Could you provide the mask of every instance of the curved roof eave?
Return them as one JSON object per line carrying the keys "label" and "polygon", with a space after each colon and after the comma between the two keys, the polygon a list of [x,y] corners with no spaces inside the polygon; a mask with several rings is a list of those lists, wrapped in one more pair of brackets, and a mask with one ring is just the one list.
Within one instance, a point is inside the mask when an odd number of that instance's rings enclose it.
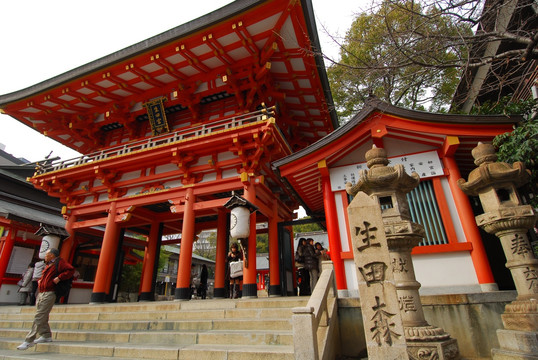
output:
{"label": "curved roof eave", "polygon": [[15,102],[38,93],[49,90],[74,79],[94,72],[101,69],[163,45],[177,39],[185,36],[228,18],[234,16],[259,4],[266,2],[268,0],[237,0],[233,2],[207,14],[147,39],[108,55],[36,84],[24,89],[19,90],[0,96],[0,106]]}
{"label": "curved roof eave", "polygon": [[[0,107],[57,87],[74,79],[87,75],[163,45],[212,25],[239,14],[268,0],[237,0],[225,6],[198,18],[118,51],[31,86],[8,94],[0,95]],[[325,98],[329,107],[331,122],[334,129],[338,128],[339,124],[331,93],[323,59],[311,0],[301,0],[305,20],[319,75]]]}
{"label": "curved roof eave", "polygon": [[305,148],[299,151],[273,162],[272,166],[275,169],[298,160],[307,155],[315,152],[336,141],[343,135],[358,125],[376,111],[381,113],[414,120],[433,123],[441,123],[464,124],[470,125],[475,124],[515,124],[524,119],[518,115],[507,116],[503,115],[470,115],[429,113],[429,112],[406,109],[392,105],[377,98],[370,98],[362,109],[349,121],[331,133]]}
{"label": "curved roof eave", "polygon": [[323,58],[322,52],[317,29],[311,0],[301,0],[308,31],[308,35],[311,40],[312,47],[314,52],[314,58],[317,66],[325,97],[328,105],[333,128],[336,129],[339,127],[339,122],[331,92]]}

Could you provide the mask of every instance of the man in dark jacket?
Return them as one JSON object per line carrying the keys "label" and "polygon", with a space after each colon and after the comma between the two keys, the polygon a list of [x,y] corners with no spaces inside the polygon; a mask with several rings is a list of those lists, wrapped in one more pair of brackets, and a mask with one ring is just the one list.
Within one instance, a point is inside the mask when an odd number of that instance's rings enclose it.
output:
{"label": "man in dark jacket", "polygon": [[304,249],[304,268],[308,270],[310,277],[310,284],[311,292],[313,292],[319,277],[319,257],[316,253],[315,249],[313,245],[313,239],[307,239],[307,243]]}
{"label": "man in dark jacket", "polygon": [[[33,346],[38,343],[52,342],[52,335],[48,321],[50,312],[56,300],[55,287],[60,281],[69,279],[73,277],[74,270],[73,266],[60,257],[58,249],[48,249],[45,255],[45,261],[46,265],[41,278],[38,282],[39,293],[36,305],[36,312],[31,330],[27,335],[25,341],[16,348],[19,350],[25,350]],[[36,340],[35,339],[38,334],[42,336]]]}

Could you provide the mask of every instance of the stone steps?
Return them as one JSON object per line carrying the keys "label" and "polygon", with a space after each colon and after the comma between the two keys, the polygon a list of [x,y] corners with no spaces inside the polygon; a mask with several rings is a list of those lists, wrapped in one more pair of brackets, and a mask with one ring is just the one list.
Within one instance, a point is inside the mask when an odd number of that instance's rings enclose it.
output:
{"label": "stone steps", "polygon": [[[226,359],[243,360],[254,360],[258,359],[271,360],[294,360],[293,346],[281,346],[253,345],[249,346],[232,344],[230,345],[198,344],[186,346],[162,346],[154,345],[145,347],[128,344],[109,344],[85,342],[39,344],[23,352],[15,350],[0,350],[0,359],[26,359],[30,358],[43,360],[50,359],[83,359],[132,360],[136,359],[159,360],[185,360],[189,359],[204,360]],[[15,347],[20,343],[11,341],[7,343]]]}
{"label": "stone steps", "polygon": [[58,305],[53,308],[49,323],[53,332],[53,343],[39,344],[25,351],[13,350],[20,344],[31,327],[34,307],[0,307],[0,359],[20,359],[29,357],[43,359],[112,359],[116,360],[131,359],[197,359],[250,359],[294,359],[294,353],[291,316],[293,307],[305,306],[308,299],[296,297],[280,298],[200,300],[182,302],[157,302],[93,305]]}

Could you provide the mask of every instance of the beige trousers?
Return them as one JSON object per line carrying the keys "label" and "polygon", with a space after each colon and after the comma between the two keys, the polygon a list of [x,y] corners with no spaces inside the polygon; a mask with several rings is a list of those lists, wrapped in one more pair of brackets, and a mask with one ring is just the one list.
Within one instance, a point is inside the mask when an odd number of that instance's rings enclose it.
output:
{"label": "beige trousers", "polygon": [[55,302],[56,298],[56,293],[52,291],[50,292],[39,293],[36,304],[36,312],[33,323],[32,328],[26,337],[25,342],[33,342],[38,334],[41,336],[48,338],[52,337],[52,335],[48,321],[49,321],[49,315]]}

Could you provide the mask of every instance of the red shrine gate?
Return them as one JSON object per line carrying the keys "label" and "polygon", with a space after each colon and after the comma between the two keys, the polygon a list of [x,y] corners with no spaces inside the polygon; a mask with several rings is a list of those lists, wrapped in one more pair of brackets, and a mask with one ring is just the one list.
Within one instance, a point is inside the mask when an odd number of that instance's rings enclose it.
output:
{"label": "red shrine gate", "polygon": [[[193,243],[197,233],[206,229],[217,229],[217,252],[215,282],[215,296],[224,296],[224,264],[228,241],[227,209],[223,206],[233,193],[240,195],[259,208],[251,217],[251,230],[248,242],[248,263],[256,264],[256,222],[268,222],[271,294],[281,294],[283,281],[280,275],[278,223],[291,220],[298,203],[294,194],[271,167],[271,163],[322,138],[336,127],[336,115],[329,107],[332,101],[322,60],[310,1],[266,1],[240,0],[186,24],[29,88],[0,97],[2,111],[83,154],[82,158],[42,165],[30,182],[65,203],[63,213],[70,236],[61,245],[61,255],[71,260],[76,252],[93,252],[99,255],[91,302],[102,302],[112,299],[117,274],[124,260],[120,255],[136,248],[145,250],[140,299],[150,299],[153,293],[155,265],[163,235],[181,233],[181,249],[175,298],[190,299],[190,269]],[[250,265],[244,272],[243,296],[256,297],[256,268]],[[141,234],[145,239],[136,239],[125,234]]]}

